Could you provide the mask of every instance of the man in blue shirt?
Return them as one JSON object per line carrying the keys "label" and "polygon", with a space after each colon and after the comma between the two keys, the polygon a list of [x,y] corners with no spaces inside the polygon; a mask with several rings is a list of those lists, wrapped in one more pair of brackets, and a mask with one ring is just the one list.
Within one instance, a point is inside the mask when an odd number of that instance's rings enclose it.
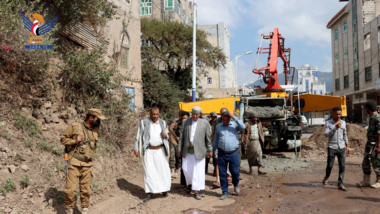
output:
{"label": "man in blue shirt", "polygon": [[227,166],[229,163],[229,169],[232,176],[232,182],[234,185],[234,190],[237,195],[240,191],[240,188],[238,187],[240,170],[239,167],[240,163],[239,156],[239,148],[238,131],[242,131],[245,130],[245,126],[243,122],[234,116],[232,112],[225,111],[222,115],[222,123],[217,125],[213,142],[213,151],[218,150],[218,165],[220,176],[221,189],[223,194],[220,199],[223,200],[229,197],[227,177]]}

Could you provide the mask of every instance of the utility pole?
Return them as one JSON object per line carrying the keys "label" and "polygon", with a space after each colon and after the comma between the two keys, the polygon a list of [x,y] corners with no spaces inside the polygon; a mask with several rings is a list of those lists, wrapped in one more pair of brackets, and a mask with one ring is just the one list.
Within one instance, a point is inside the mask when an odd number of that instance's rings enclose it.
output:
{"label": "utility pole", "polygon": [[238,63],[238,59],[242,56],[252,54],[252,51],[249,51],[243,54],[240,54],[235,56],[235,85],[234,83],[235,89],[235,96],[239,95],[238,94],[238,88],[237,79]]}
{"label": "utility pole", "polygon": [[196,100],[196,31],[197,17],[196,0],[194,0],[193,3],[193,65],[192,82],[192,102],[195,102]]}

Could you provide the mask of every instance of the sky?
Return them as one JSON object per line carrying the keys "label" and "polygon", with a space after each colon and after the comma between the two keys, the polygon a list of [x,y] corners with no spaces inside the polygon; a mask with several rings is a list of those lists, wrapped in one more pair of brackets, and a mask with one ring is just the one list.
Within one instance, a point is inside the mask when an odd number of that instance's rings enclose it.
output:
{"label": "sky", "polygon": [[[230,41],[231,59],[235,65],[235,55],[242,54],[252,50],[253,54],[240,57],[238,63],[238,84],[242,86],[245,83],[251,83],[257,80],[258,75],[252,73],[256,56],[256,52],[260,42],[260,34],[268,35],[275,28],[279,28],[279,31],[285,39],[285,48],[291,48],[291,66],[299,67],[305,64],[309,64],[318,67],[318,71],[328,72],[332,72],[331,47],[331,30],[326,28],[328,21],[341,9],[345,6],[346,2],[339,2],[339,0],[197,0],[198,25],[214,24],[222,22],[226,25],[230,33]],[[258,68],[266,66],[267,54],[262,54],[258,64]],[[263,47],[268,47],[270,40],[264,40]],[[283,71],[280,63],[278,69],[280,73]]]}

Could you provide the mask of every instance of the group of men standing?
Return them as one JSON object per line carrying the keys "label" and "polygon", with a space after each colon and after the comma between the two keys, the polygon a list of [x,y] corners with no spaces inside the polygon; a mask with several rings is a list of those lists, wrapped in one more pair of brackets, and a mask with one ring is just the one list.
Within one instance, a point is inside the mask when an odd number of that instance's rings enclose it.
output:
{"label": "group of men standing", "polygon": [[[239,137],[238,131],[245,131],[246,125],[225,108],[222,109],[221,122],[216,123],[211,127],[209,120],[202,118],[202,109],[197,106],[193,107],[191,117],[186,119],[188,115],[184,114],[180,114],[180,124],[176,127],[168,127],[165,121],[158,118],[159,112],[159,108],[152,108],[150,112],[150,117],[140,121],[138,132],[135,142],[135,149],[134,153],[138,157],[142,155],[143,162],[145,191],[148,196],[144,199],[145,203],[151,199],[153,193],[162,193],[165,197],[170,189],[171,183],[171,176],[170,167],[168,161],[169,157],[173,161],[177,160],[176,156],[181,158],[181,164],[186,186],[187,193],[194,192],[195,199],[201,200],[200,191],[205,189],[206,158],[214,157],[214,162],[217,162],[218,171],[220,176],[220,182],[223,195],[221,197],[222,201],[229,196],[227,177],[228,168],[232,178],[232,182],[234,186],[234,191],[238,194],[240,191],[239,184],[240,176]],[[171,168],[178,168],[176,163],[172,163]],[[178,154],[173,154],[174,150]]]}
{"label": "group of men standing", "polygon": [[[160,110],[156,107],[151,108],[149,117],[140,121],[134,145],[134,155],[142,159],[144,178],[144,188],[147,195],[143,202],[151,200],[153,194],[160,193],[167,198],[171,185],[171,177],[182,167],[183,178],[181,182],[186,186],[187,193],[194,192],[195,199],[201,200],[200,191],[205,189],[205,176],[208,164],[206,158],[212,158],[215,168],[214,172],[217,178],[217,187],[221,187],[222,191],[221,201],[228,198],[230,194],[228,190],[229,182],[227,177],[231,178],[235,193],[240,193],[239,183],[240,177],[239,132],[242,132],[243,145],[247,147],[250,172],[252,172],[252,166],[258,166],[258,174],[265,174],[261,171],[262,161],[262,153],[261,146],[264,142],[262,128],[255,115],[251,115],[251,121],[245,124],[225,108],[220,109],[221,118],[217,118],[217,114],[213,112],[211,121],[202,117],[202,109],[196,106],[192,110],[191,118],[189,112],[181,112],[178,121],[169,125],[163,120],[159,118]],[[67,150],[68,163],[65,192],[65,205],[66,213],[72,213],[75,206],[75,197],[79,184],[82,213],[87,213],[91,191],[93,161],[99,135],[98,127],[101,121],[106,119],[100,109],[89,109],[84,122],[70,124],[61,137],[61,143],[66,146]]]}

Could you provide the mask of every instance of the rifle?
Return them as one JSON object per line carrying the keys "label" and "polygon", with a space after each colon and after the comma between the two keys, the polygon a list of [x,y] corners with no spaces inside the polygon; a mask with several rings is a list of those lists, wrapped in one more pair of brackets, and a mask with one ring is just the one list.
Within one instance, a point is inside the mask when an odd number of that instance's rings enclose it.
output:
{"label": "rifle", "polygon": [[69,147],[66,146],[64,150],[64,154],[65,166],[65,171],[67,177],[68,174],[68,167],[69,157],[68,155],[69,151]]}

